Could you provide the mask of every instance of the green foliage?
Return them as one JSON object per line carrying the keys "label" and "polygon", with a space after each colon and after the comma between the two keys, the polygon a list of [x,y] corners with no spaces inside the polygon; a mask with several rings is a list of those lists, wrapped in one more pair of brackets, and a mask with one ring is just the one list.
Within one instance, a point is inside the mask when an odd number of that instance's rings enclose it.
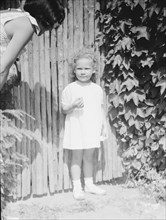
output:
{"label": "green foliage", "polygon": [[[117,130],[119,142],[122,147],[122,152],[123,162],[128,172],[131,179],[147,182],[153,182],[159,178],[154,176],[158,174],[161,178],[165,178],[166,172],[165,170],[166,166],[166,39],[166,1],[158,0],[113,0],[108,2],[107,8],[101,12],[97,10],[96,15],[99,19],[101,27],[101,32],[98,37],[98,40],[101,48],[105,53],[105,67],[103,77],[105,84],[105,88],[109,97],[109,114],[111,123]],[[166,187],[165,183],[163,181],[163,187]]]}
{"label": "green foliage", "polygon": [[10,198],[11,192],[16,183],[15,178],[15,174],[14,170],[15,170],[20,166],[25,165],[27,161],[26,157],[13,151],[12,149],[15,145],[16,140],[21,141],[24,136],[25,136],[31,139],[33,138],[33,136],[30,131],[26,130],[25,129],[16,127],[15,123],[14,122],[14,118],[18,120],[22,123],[23,123],[23,118],[25,117],[25,113],[23,111],[19,110],[0,110],[0,129],[1,133],[0,142],[0,174],[1,184],[0,182],[1,188],[1,209],[4,209],[6,202],[10,201]]}
{"label": "green foliage", "polygon": [[[5,209],[6,203],[10,201],[12,191],[15,186],[16,182],[17,169],[20,167],[24,168],[28,163],[28,158],[22,154],[21,154],[17,152],[13,149],[16,145],[16,141],[17,141],[21,142],[24,137],[28,138],[30,140],[35,140],[39,142],[39,144],[43,144],[47,145],[47,143],[43,142],[41,139],[41,135],[36,132],[33,132],[24,128],[23,124],[26,116],[30,117],[33,121],[35,119],[29,115],[27,115],[24,111],[20,110],[15,110],[10,109],[6,110],[0,110],[0,129],[1,133],[0,138],[0,174],[1,184],[0,182],[1,188],[1,210]],[[15,122],[15,121],[19,121],[20,122],[20,126],[18,127]]]}

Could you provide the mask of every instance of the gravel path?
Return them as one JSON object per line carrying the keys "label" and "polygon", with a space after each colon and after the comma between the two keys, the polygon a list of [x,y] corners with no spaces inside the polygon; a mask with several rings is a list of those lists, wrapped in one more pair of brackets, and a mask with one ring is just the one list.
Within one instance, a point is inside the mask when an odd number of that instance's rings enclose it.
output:
{"label": "gravel path", "polygon": [[7,220],[49,220],[64,219],[68,220],[81,219],[100,219],[104,220],[107,219],[111,219],[115,220],[124,219],[128,220],[130,219],[135,220],[139,219],[146,220],[151,219],[166,220],[166,210],[164,204],[158,204],[154,202],[151,198],[140,193],[139,190],[130,188],[131,189],[124,188],[123,185],[101,185],[101,187],[107,190],[107,194],[103,196],[99,196],[88,194],[86,194],[86,199],[83,201],[75,201],[72,196],[72,192],[61,193],[46,197],[38,198],[32,198],[26,201],[21,201],[14,203],[9,203],[5,209],[4,214]]}

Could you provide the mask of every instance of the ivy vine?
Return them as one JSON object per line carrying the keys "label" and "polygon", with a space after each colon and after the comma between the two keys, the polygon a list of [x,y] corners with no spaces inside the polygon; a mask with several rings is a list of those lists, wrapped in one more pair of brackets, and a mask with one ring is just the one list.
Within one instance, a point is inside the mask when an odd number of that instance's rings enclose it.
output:
{"label": "ivy vine", "polygon": [[[166,39],[166,1],[158,0],[108,0],[106,9],[102,11],[97,11],[96,16],[99,20],[101,31],[97,38],[100,48],[105,54],[105,66],[103,75],[103,79],[106,91],[108,95],[109,103],[109,115],[111,123],[116,129],[118,136],[118,140],[122,149],[122,156],[124,165],[129,174],[129,178],[138,182],[143,182],[147,184],[150,182],[157,181],[161,178],[163,181],[166,176]],[[166,184],[164,180],[161,187],[166,190]],[[165,199],[162,191],[160,196]]]}

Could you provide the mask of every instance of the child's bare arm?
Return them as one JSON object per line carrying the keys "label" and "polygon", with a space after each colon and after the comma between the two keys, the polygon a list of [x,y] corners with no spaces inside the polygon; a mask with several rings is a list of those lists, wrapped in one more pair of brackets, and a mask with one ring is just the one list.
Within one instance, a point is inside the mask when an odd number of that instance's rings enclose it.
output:
{"label": "child's bare arm", "polygon": [[75,100],[74,101],[71,105],[66,105],[62,103],[62,110],[64,114],[68,114],[72,112],[75,108],[83,108],[84,107],[83,98],[79,97],[81,98],[78,98]]}
{"label": "child's bare arm", "polygon": [[102,105],[102,127],[101,136],[105,139],[109,138],[108,137],[108,127],[107,123],[106,114],[104,109],[104,105]]}

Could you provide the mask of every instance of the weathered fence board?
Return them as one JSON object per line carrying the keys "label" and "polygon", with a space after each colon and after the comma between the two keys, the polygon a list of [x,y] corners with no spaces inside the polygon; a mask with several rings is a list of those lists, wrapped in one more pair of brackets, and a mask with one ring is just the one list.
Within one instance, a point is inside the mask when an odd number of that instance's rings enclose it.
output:
{"label": "weathered fence board", "polygon": [[[84,46],[89,46],[93,48],[98,60],[98,76],[97,83],[101,85],[101,78],[104,67],[104,56],[102,50],[101,52],[95,39],[99,32],[98,21],[95,17],[95,11],[100,9],[100,7],[105,7],[105,1],[93,0],[63,0],[65,9],[66,17],[62,25],[57,29],[50,32],[46,32],[40,37],[34,35],[27,47],[26,53],[21,56],[21,63],[22,81],[20,86],[14,89],[13,93],[16,98],[15,103],[15,108],[21,108],[36,119],[26,118],[24,127],[31,129],[34,133],[40,135],[43,142],[40,144],[36,141],[31,141],[25,138],[21,143],[17,142],[16,151],[22,153],[28,157],[29,163],[27,167],[23,167],[16,170],[17,180],[17,187],[15,191],[15,198],[25,198],[29,196],[37,196],[50,193],[52,194],[59,191],[71,189],[70,166],[71,156],[71,152],[62,148],[64,121],[65,116],[61,113],[61,95],[64,88],[71,80],[70,71],[70,66],[71,58],[76,51]],[[121,177],[123,171],[120,158],[118,155],[118,146],[116,140],[116,133],[114,129],[110,127],[108,121],[109,131],[109,138],[101,144],[102,148],[96,151],[94,159],[95,169],[94,180],[97,182],[111,180],[112,178]],[[108,107],[107,105],[108,101],[105,93],[105,110],[107,111]],[[16,122],[18,126],[22,125],[18,122]]]}

